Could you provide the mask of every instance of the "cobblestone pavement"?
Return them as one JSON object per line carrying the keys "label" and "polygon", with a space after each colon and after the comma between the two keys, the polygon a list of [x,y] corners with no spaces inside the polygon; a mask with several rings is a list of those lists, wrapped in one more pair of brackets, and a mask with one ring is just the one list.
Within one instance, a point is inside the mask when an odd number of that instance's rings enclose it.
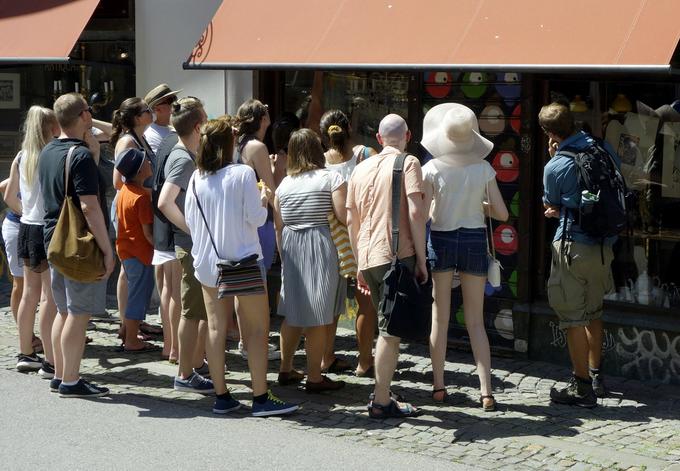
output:
{"label": "cobblestone pavement", "polygon": [[[680,470],[680,387],[654,386],[620,378],[607,378],[613,393],[592,410],[549,404],[549,388],[567,377],[569,370],[551,364],[500,358],[492,359],[494,392],[500,407],[496,413],[484,413],[478,403],[478,382],[470,353],[450,351],[447,357],[446,378],[451,396],[448,405],[435,405],[430,398],[431,375],[426,345],[403,345],[393,390],[426,411],[417,419],[373,421],[366,414],[367,397],[372,390],[372,380],[346,375],[335,375],[347,382],[347,387],[332,395],[308,395],[294,387],[272,387],[280,397],[303,404],[300,412],[288,417],[267,419],[280,421],[281,426],[339,438],[350,443],[359,441],[380,447],[421,454],[479,469],[564,469],[585,470],[616,469],[639,470],[663,469]],[[196,410],[197,415],[208,414],[213,400],[198,395],[175,392],[171,387],[175,367],[160,360],[160,353],[127,355],[119,351],[116,339],[117,322],[111,320],[96,320],[96,329],[88,333],[94,340],[86,349],[82,370],[84,378],[111,388],[113,395],[147,395],[162,401],[180,402]],[[227,355],[228,383],[235,397],[250,404],[249,378],[245,362],[230,342]],[[16,330],[8,308],[0,308],[0,368],[14,369]],[[337,340],[338,354],[354,358],[354,340],[350,331],[341,330]],[[278,362],[270,362],[269,381],[275,382]],[[296,354],[296,367],[304,367],[304,353]],[[244,420],[253,420],[246,410],[235,413]]]}

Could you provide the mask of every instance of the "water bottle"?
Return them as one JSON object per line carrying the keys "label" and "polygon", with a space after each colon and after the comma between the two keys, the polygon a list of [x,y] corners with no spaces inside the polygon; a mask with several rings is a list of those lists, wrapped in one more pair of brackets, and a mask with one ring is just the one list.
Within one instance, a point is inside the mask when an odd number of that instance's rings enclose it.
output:
{"label": "water bottle", "polygon": [[581,194],[581,214],[590,214],[592,211],[595,203],[599,202],[599,193],[595,194],[587,190],[583,190]]}

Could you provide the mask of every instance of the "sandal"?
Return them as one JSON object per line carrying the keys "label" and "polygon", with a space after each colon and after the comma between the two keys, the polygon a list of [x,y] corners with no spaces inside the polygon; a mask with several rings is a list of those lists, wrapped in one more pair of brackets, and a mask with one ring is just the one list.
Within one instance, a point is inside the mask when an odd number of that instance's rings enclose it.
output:
{"label": "sandal", "polygon": [[322,381],[314,383],[307,380],[305,386],[305,393],[310,394],[321,393],[327,391],[335,391],[341,389],[345,386],[345,381],[336,381],[332,380],[327,377],[322,375]]}
{"label": "sandal", "polygon": [[[432,400],[436,403],[446,403],[448,398],[448,394],[446,388],[442,388],[440,389],[434,389],[431,394]],[[437,399],[439,394],[441,394],[441,398]]]}
{"label": "sandal", "polygon": [[277,381],[279,385],[284,386],[296,384],[300,383],[304,378],[305,374],[294,369],[288,372],[279,372]]}
{"label": "sandal", "polygon": [[375,370],[373,365],[369,367],[369,368],[362,372],[357,368],[355,371],[355,376],[359,377],[374,378],[375,376]]}
{"label": "sandal", "polygon": [[[405,400],[403,396],[397,393],[395,393],[390,390],[390,398],[399,402],[405,402]],[[369,402],[373,402],[376,393],[372,392],[369,395]]]}
{"label": "sandal", "polygon": [[[496,403],[495,399],[493,395],[482,395],[480,398],[480,402],[482,405],[484,413],[485,412],[493,412],[497,410]],[[485,405],[484,403],[484,399],[491,399],[493,402],[489,405]]]}
{"label": "sandal", "polygon": [[32,343],[33,351],[36,353],[43,353],[43,346],[42,341],[38,336],[34,335],[33,334]]}
{"label": "sandal", "polygon": [[370,418],[375,419],[398,418],[416,417],[422,414],[422,410],[415,407],[408,403],[400,403],[393,399],[386,405],[382,405],[372,402],[368,406],[368,413]]}
{"label": "sandal", "polygon": [[145,322],[141,322],[139,326],[139,330],[144,334],[152,336],[159,336],[163,334],[163,330],[162,327],[150,324]]}
{"label": "sandal", "polygon": [[328,368],[322,369],[322,373],[340,373],[351,370],[352,366],[348,361],[336,357]]}
{"label": "sandal", "polygon": [[157,346],[152,344],[148,343],[145,342],[142,348],[136,349],[128,349],[124,348],[122,353],[128,353],[132,354],[145,353],[152,352],[160,350],[160,347]]}

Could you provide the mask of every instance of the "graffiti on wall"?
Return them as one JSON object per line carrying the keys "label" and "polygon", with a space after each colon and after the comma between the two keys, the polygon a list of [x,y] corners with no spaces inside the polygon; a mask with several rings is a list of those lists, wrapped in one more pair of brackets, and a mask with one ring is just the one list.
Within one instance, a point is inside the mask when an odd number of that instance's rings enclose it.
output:
{"label": "graffiti on wall", "polygon": [[650,330],[642,330],[634,327],[629,329],[619,328],[617,333],[618,339],[615,353],[620,357],[622,373],[627,376],[632,375],[644,380],[657,380],[663,383],[676,382],[680,377],[680,335],[675,336],[672,340],[666,332],[656,333]]}

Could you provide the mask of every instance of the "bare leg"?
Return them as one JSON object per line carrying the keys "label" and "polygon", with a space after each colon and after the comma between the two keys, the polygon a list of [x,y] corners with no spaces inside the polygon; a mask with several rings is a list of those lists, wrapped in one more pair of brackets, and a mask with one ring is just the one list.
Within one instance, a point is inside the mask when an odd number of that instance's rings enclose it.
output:
{"label": "bare leg", "polygon": [[325,326],[326,338],[324,345],[325,345],[321,365],[323,369],[329,368],[336,359],[335,350],[335,340],[339,316],[336,316],[331,324]]}
{"label": "bare leg", "polygon": [[203,286],[203,297],[206,309],[208,330],[207,335],[206,352],[208,359],[208,365],[210,373],[214,386],[216,395],[225,394],[227,390],[225,379],[225,354],[227,317],[233,314],[233,298],[229,297],[220,299],[217,298],[217,289],[209,287]]}
{"label": "bare leg", "polygon": [[357,335],[357,341],[359,353],[358,366],[357,371],[364,372],[374,365],[374,359],[372,354],[377,324],[377,314],[373,305],[370,297],[357,291],[356,298],[358,305],[358,309],[355,327]]}
{"label": "bare leg", "polygon": [[600,369],[601,364],[603,333],[603,323],[601,319],[591,320],[589,325],[585,327],[587,337],[589,346],[589,366],[593,369]]}
{"label": "bare leg", "polygon": [[[463,294],[464,312],[466,327],[468,332],[480,382],[481,395],[492,395],[490,371],[491,358],[490,360],[490,349],[487,335],[484,326],[483,309],[485,277],[461,273],[460,275]],[[493,400],[485,399],[485,404],[491,405]]]}
{"label": "bare leg", "polygon": [[[327,343],[329,339],[329,331],[331,331],[333,324],[328,325],[308,328],[304,329],[307,366],[307,381],[313,383],[317,383],[322,381],[321,368],[323,355],[328,353]],[[337,326],[337,318],[335,324]]]}
{"label": "bare leg", "polygon": [[434,303],[432,307],[432,328],[429,341],[433,375],[433,389],[436,390],[445,388],[444,376],[449,324],[451,305],[451,288],[453,275],[453,271],[448,271],[444,272],[436,272],[432,273],[433,285]]}
{"label": "bare leg", "polygon": [[181,313],[181,278],[182,274],[180,261],[176,260],[171,262],[167,262],[165,272],[166,278],[169,278],[170,284],[169,288],[170,294],[169,301],[170,323],[172,331],[172,342],[170,352],[170,357],[177,359],[179,354],[179,340],[178,336]]}
{"label": "bare leg", "polygon": [[35,314],[41,295],[41,287],[42,283],[41,274],[33,271],[24,265],[24,288],[21,300],[19,304],[17,319],[17,325],[19,336],[19,345],[20,353],[27,355],[33,354],[34,350],[32,345],[35,319]]}
{"label": "bare leg", "polygon": [[589,348],[588,336],[584,327],[580,326],[566,329],[568,348],[573,368],[575,375],[583,379],[589,378],[588,368]]}
{"label": "bare leg", "polygon": [[18,315],[19,305],[22,297],[24,284],[24,280],[23,276],[21,277],[13,277],[12,288],[10,300],[10,307],[16,324]]}
{"label": "bare leg", "polygon": [[41,299],[39,311],[39,327],[42,340],[45,357],[50,364],[54,364],[55,358],[51,336],[52,328],[56,314],[56,305],[52,296],[51,285],[51,276],[49,270],[45,270],[41,275]]}
{"label": "bare leg", "polygon": [[[200,368],[203,364],[203,362],[206,357],[206,351],[208,331],[208,324],[207,320],[201,320],[198,325],[197,339],[192,362],[194,368]],[[226,323],[225,325],[225,336],[226,334]]]}
{"label": "bare leg", "polygon": [[237,312],[238,320],[244,340],[248,341],[248,364],[251,375],[253,396],[258,396],[266,393],[268,389],[267,384],[268,350],[269,320],[269,309],[268,298],[266,294],[238,297],[238,304],[239,308]]}
{"label": "bare leg", "polygon": [[117,300],[119,312],[120,320],[120,333],[123,339],[125,338],[125,313],[127,305],[128,292],[127,285],[127,280],[122,263],[121,262],[119,275],[117,283]]}
{"label": "bare leg", "polygon": [[192,373],[194,355],[196,350],[199,325],[199,321],[194,319],[187,319],[182,316],[179,323],[178,335],[179,343],[179,375],[184,379],[188,378]]}
{"label": "bare leg", "polygon": [[282,372],[290,372],[293,368],[293,358],[298,346],[302,332],[302,328],[290,326],[285,319],[281,325],[280,340],[281,359],[280,370]]}
{"label": "bare leg", "polygon": [[63,357],[63,382],[69,382],[78,381],[80,366],[85,345],[87,324],[90,318],[90,315],[73,315],[69,314],[66,317],[61,336],[61,346]]}
{"label": "bare leg", "polygon": [[139,339],[137,334],[139,331],[139,327],[142,321],[128,318],[125,318],[124,324],[125,326],[125,339],[124,341],[126,350],[131,350],[140,349],[144,347],[144,342]]}
{"label": "bare leg", "polygon": [[388,404],[390,400],[390,387],[397,364],[398,360],[400,338],[396,337],[388,337],[380,335],[378,338],[376,345],[375,376],[375,403],[382,405]]}
{"label": "bare leg", "polygon": [[166,284],[165,264],[154,266],[154,271],[156,286],[160,301],[160,314],[163,331],[163,348],[162,353],[163,357],[169,356],[172,341],[171,332],[171,326],[169,308],[170,301],[169,288]]}
{"label": "bare leg", "polygon": [[51,337],[53,348],[55,374],[55,378],[62,379],[63,377],[63,371],[64,363],[63,354],[61,346],[61,339],[63,330],[67,317],[67,313],[58,313],[53,323]]}

